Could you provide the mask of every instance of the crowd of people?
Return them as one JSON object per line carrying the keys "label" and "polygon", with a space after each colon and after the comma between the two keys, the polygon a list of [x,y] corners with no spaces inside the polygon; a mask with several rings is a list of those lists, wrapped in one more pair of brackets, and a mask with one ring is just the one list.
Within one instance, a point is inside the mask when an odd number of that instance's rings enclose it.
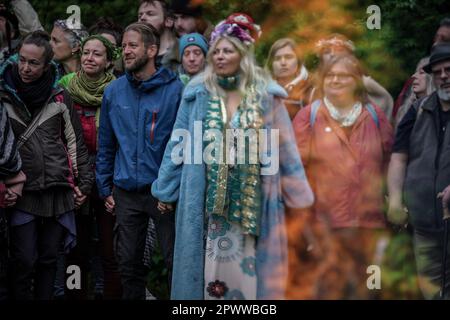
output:
{"label": "crowd of people", "polygon": [[[368,266],[380,265],[380,256],[393,228],[406,228],[412,235],[418,283],[425,299],[449,299],[450,261],[447,257],[450,190],[450,69],[450,18],[444,18],[439,24],[429,56],[421,59],[395,102],[389,92],[365,71],[350,38],[334,33],[315,44],[319,63],[317,70],[308,70],[293,38],[280,38],[271,46],[264,67],[259,66],[253,54],[262,30],[249,14],[237,12],[214,24],[204,18],[201,5],[188,1],[140,0],[136,21],[123,29],[110,18],[101,18],[88,29],[58,19],[49,33],[44,31],[35,12],[27,0],[13,0],[10,7],[0,6],[0,299],[26,300],[77,299],[101,299],[146,300],[148,275],[154,255],[160,250],[167,272],[167,284],[171,299],[375,299],[383,296],[368,285]],[[67,287],[68,265],[80,267],[79,287]]]}

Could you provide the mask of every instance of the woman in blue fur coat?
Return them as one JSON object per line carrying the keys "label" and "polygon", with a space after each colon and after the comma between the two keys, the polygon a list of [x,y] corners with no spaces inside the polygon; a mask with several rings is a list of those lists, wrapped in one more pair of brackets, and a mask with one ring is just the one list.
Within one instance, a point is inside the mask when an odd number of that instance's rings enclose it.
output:
{"label": "woman in blue fur coat", "polygon": [[285,225],[285,208],[302,208],[313,204],[313,195],[304,173],[288,114],[281,100],[287,95],[284,90],[268,78],[261,68],[256,66],[253,53],[253,45],[258,29],[250,17],[244,14],[234,14],[218,25],[211,35],[211,48],[207,56],[208,64],[204,73],[193,79],[185,89],[172,136],[167,146],[157,180],[152,184],[152,194],[160,200],[159,207],[163,214],[176,208],[176,232],[171,299],[283,299],[287,272],[287,245]]}

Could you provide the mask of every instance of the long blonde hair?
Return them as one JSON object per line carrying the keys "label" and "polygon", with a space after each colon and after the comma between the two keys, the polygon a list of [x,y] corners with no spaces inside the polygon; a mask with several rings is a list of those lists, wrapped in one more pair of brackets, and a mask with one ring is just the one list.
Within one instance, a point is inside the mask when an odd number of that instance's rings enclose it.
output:
{"label": "long blonde hair", "polygon": [[218,85],[217,75],[214,71],[213,60],[213,53],[220,41],[225,39],[231,43],[237,50],[241,57],[239,70],[240,80],[238,90],[244,96],[249,86],[254,85],[257,93],[260,97],[267,95],[266,88],[270,78],[267,72],[256,64],[253,46],[247,47],[237,38],[226,35],[221,35],[212,44],[206,56],[207,65],[203,73],[191,81],[192,83],[203,81],[208,91],[212,94],[223,98],[226,97],[226,91]]}

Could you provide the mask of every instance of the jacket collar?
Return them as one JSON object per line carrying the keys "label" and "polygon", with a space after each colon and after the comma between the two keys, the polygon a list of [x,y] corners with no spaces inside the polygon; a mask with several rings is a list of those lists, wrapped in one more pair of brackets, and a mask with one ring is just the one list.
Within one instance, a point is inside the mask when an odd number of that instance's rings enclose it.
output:
{"label": "jacket collar", "polygon": [[423,103],[422,108],[425,110],[432,112],[436,110],[437,110],[438,107],[440,107],[440,102],[436,91],[429,96],[424,98],[424,99],[428,99]]}
{"label": "jacket collar", "polygon": [[131,73],[127,71],[125,73],[127,79],[133,87],[143,92],[147,92],[166,84],[177,78],[174,72],[166,68],[161,66],[156,71],[150,78],[144,81],[140,81],[135,79]]}

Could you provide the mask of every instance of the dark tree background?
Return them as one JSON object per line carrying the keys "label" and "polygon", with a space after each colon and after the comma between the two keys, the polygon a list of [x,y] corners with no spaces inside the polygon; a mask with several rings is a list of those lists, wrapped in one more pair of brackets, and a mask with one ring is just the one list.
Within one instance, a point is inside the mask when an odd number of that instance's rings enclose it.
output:
{"label": "dark tree background", "polygon": [[[398,1],[386,0],[373,1],[369,0],[279,0],[275,1],[265,0],[229,0],[225,1],[215,0],[193,0],[206,6],[205,15],[211,22],[216,23],[231,13],[237,11],[249,13],[263,27],[263,35],[256,49],[257,59],[262,65],[272,42],[281,37],[291,36],[299,43],[299,49],[309,68],[313,70],[317,62],[313,50],[315,42],[322,37],[332,32],[340,32],[351,38],[357,46],[357,52],[371,75],[388,88],[391,93],[396,96],[405,80],[413,71],[418,60],[429,52],[431,40],[440,20],[446,16],[450,16],[450,0],[402,0]],[[74,4],[80,6],[82,23],[88,27],[100,16],[113,17],[122,27],[136,20],[138,1],[120,0],[100,1],[78,0],[30,0],[32,4],[39,14],[42,23],[47,30],[51,30],[52,23],[55,19],[68,17],[67,7]],[[369,5],[378,5],[381,10],[381,30],[370,30],[365,26],[368,15],[365,11]]]}

